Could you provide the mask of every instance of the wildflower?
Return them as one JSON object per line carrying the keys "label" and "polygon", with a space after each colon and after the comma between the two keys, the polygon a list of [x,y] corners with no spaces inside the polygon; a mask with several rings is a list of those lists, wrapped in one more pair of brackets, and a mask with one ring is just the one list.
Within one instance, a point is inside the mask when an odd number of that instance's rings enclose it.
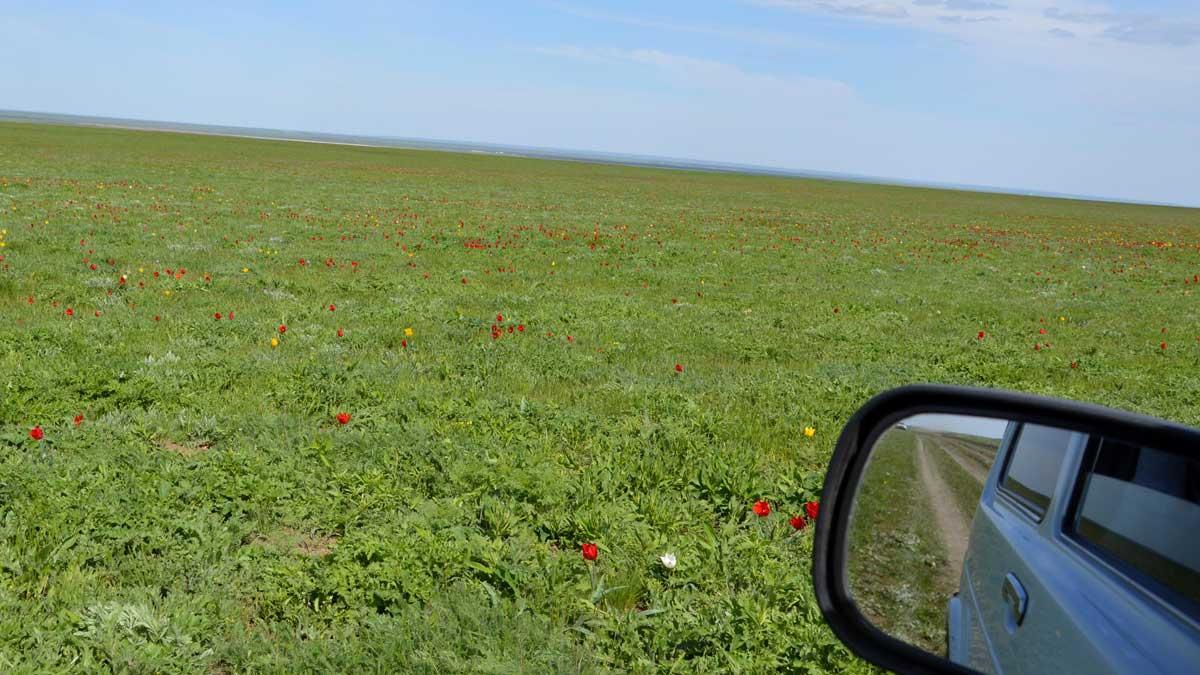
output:
{"label": "wildflower", "polygon": [[281,324],[278,328],[278,332],[281,334],[285,334],[287,330],[287,329],[286,325]]}
{"label": "wildflower", "polygon": [[337,421],[340,425],[344,425],[348,424],[351,420],[351,415],[346,412],[339,412],[336,416]]}
{"label": "wildflower", "polygon": [[414,334],[414,330],[410,327],[406,327],[404,330],[404,335],[407,337],[412,337]]}
{"label": "wildflower", "polygon": [[65,315],[69,317],[73,317],[74,316],[74,312],[72,308],[68,307],[65,311]]}
{"label": "wildflower", "polygon": [[496,316],[496,322],[499,323],[503,323],[504,319],[503,315],[498,313]]}
{"label": "wildflower", "polygon": [[804,505],[805,512],[808,518],[815,521],[817,519],[819,511],[819,501],[809,501]]}
{"label": "wildflower", "polygon": [[768,502],[764,500],[759,500],[754,503],[753,508],[753,512],[760,517],[767,517],[771,512],[771,508]]}
{"label": "wildflower", "polygon": [[214,316],[214,319],[218,321],[222,319],[222,314],[219,312],[215,312],[213,316]]}
{"label": "wildflower", "polygon": [[41,441],[44,437],[44,433],[40,426],[35,426],[29,431],[29,435],[31,439],[37,441]]}
{"label": "wildflower", "polygon": [[581,546],[581,553],[583,558],[588,561],[595,561],[598,557],[598,547],[593,543],[583,543]]}
{"label": "wildflower", "polygon": [[272,338],[270,342],[271,347],[274,348],[278,347],[280,341],[276,338]]}
{"label": "wildflower", "polygon": [[517,331],[523,333],[525,329],[525,327],[522,323],[517,326]]}
{"label": "wildflower", "polygon": [[977,333],[976,339],[978,340],[982,340],[986,337],[986,333],[982,330]]}
{"label": "wildflower", "polygon": [[334,304],[330,304],[327,309],[331,312],[333,312],[337,309],[336,308]]}
{"label": "wildflower", "polygon": [[75,426],[79,426],[84,420],[84,414],[77,414],[74,418],[73,422]]}
{"label": "wildflower", "polygon": [[806,426],[803,432],[805,436],[810,438],[815,435],[815,428],[810,426]]}
{"label": "wildflower", "polygon": [[339,338],[343,337],[344,333],[342,328],[338,327],[336,334]]}
{"label": "wildflower", "polygon": [[1166,350],[1167,348],[1167,343],[1164,341],[1160,343],[1160,349],[1162,350]]}
{"label": "wildflower", "polygon": [[674,368],[675,372],[680,373],[681,373],[685,370],[684,369],[682,365],[678,363],[677,362],[674,366]]}
{"label": "wildflower", "polygon": [[658,557],[666,570],[674,570],[677,564],[676,556],[672,553],[668,552]]}
{"label": "wildflower", "polygon": [[789,524],[796,530],[801,530],[807,528],[807,523],[803,516],[796,515],[789,519]]}

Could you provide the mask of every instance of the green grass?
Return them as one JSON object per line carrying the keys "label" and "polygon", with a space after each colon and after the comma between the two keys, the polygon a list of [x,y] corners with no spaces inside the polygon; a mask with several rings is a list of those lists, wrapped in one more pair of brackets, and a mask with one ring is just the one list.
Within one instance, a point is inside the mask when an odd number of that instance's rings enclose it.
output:
{"label": "green grass", "polygon": [[[1200,346],[1192,276],[1200,273],[1200,211],[766,177],[736,176],[456,154],[0,123],[0,392],[0,670],[92,671],[511,670],[841,671],[861,668],[822,624],[810,588],[811,530],[792,537],[785,520],[816,496],[839,426],[873,393],[915,380],[980,384],[1088,400],[1192,423],[1200,422]],[[597,541],[596,586],[578,546]],[[760,497],[775,507],[767,520],[749,512]],[[656,556],[676,552],[679,568],[666,572]],[[505,315],[500,340],[490,337],[497,313]]]}

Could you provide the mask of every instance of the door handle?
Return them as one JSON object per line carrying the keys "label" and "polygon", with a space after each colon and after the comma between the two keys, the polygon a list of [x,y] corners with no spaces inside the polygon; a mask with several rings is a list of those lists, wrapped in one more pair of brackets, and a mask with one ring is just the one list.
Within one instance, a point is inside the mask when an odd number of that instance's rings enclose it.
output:
{"label": "door handle", "polygon": [[1007,606],[1006,627],[1011,635],[1023,621],[1028,607],[1028,596],[1023,586],[1014,573],[1010,572],[1005,575],[1002,590],[1002,596]]}

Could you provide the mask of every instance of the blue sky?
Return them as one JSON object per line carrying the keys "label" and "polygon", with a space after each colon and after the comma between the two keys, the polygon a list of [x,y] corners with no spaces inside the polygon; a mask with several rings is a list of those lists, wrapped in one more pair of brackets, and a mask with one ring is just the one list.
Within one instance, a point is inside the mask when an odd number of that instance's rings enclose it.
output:
{"label": "blue sky", "polygon": [[0,3],[0,59],[5,63],[0,108],[219,124],[486,142],[654,155],[1200,205],[1200,4],[1180,1],[996,0],[763,0],[624,2],[411,2],[367,3]]}

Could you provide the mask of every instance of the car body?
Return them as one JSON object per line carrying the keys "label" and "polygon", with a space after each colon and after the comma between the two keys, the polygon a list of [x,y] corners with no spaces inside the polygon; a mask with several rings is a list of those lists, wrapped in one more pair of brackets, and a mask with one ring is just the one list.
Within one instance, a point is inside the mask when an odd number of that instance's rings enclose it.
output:
{"label": "car body", "polygon": [[973,518],[958,593],[949,601],[947,654],[952,661],[989,673],[1069,672],[1142,674],[1200,672],[1200,457],[1188,449],[1167,452],[1104,440],[1088,434],[1029,424],[1008,424]]}

